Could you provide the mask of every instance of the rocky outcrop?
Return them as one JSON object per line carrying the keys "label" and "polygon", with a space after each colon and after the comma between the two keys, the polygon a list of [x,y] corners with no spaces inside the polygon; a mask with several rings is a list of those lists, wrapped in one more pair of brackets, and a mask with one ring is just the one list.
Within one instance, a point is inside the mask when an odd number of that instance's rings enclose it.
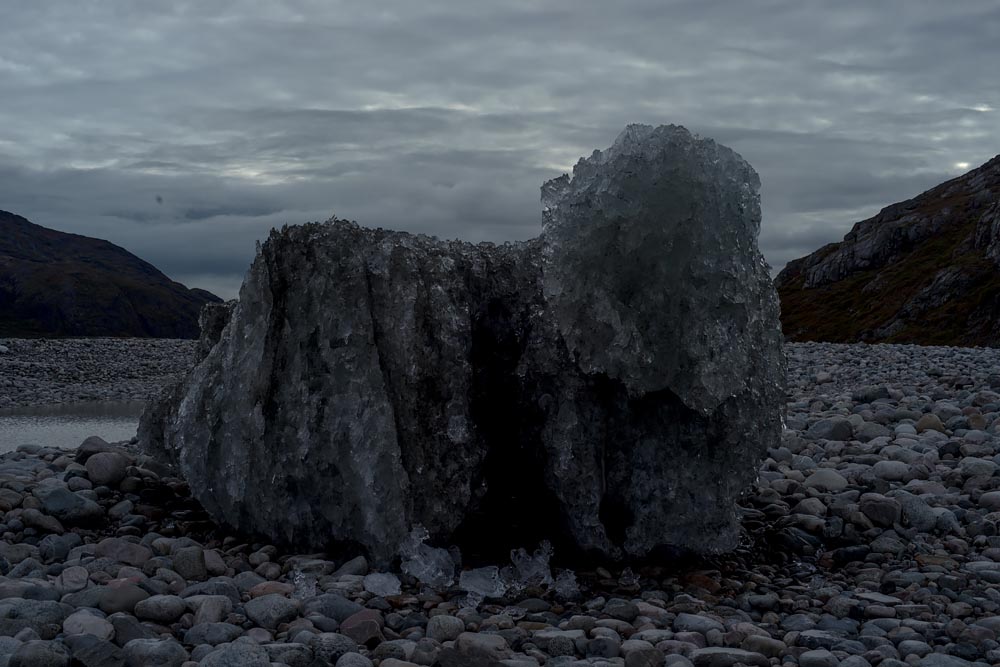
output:
{"label": "rocky outcrop", "polygon": [[262,246],[217,342],[181,385],[144,416],[139,435],[147,448],[178,463],[200,501],[221,522],[280,541],[322,547],[332,541],[359,544],[380,562],[390,559],[414,525],[473,551],[524,545],[543,536],[604,557],[643,556],[664,545],[706,553],[731,548],[738,534],[734,499],[753,480],[759,459],[779,439],[783,369],[776,297],[756,243],[760,218],[757,175],[736,153],[677,127],[628,126],[611,148],[580,161],[573,174],[544,184],[544,233],[530,243],[474,245],[358,226],[341,220],[275,230]]}
{"label": "rocky outcrop", "polygon": [[125,250],[106,241],[47,229],[11,213],[0,211],[0,337],[89,336],[116,336],[170,338],[198,338],[198,314],[203,305],[220,300],[205,290],[190,289],[170,279],[154,267]]}
{"label": "rocky outcrop", "polygon": [[827,245],[808,256],[789,263],[776,280],[781,300],[783,329],[789,339],[840,342],[892,342],[931,345],[1000,346],[1000,155],[979,168],[936,187],[908,201],[889,206],[874,217],[856,224],[841,242]]}

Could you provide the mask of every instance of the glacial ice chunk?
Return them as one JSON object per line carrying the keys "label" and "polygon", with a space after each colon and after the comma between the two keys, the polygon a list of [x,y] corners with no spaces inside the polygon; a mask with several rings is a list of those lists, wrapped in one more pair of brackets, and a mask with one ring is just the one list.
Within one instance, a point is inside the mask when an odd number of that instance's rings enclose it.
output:
{"label": "glacial ice chunk", "polygon": [[425,543],[429,536],[428,532],[423,526],[417,525],[401,545],[400,552],[402,559],[401,568],[403,572],[413,577],[422,583],[436,589],[447,588],[453,584],[455,567],[454,560],[448,550],[431,546]]}
{"label": "glacial ice chunk", "polygon": [[[374,565],[383,569],[401,553],[401,543],[418,523],[439,540],[472,540],[462,548],[482,549],[477,532],[462,530],[472,520],[511,537],[516,528],[503,501],[512,485],[533,480],[520,496],[533,511],[525,518],[581,551],[614,558],[647,556],[663,545],[704,554],[733,549],[738,542],[737,498],[751,485],[766,450],[780,443],[784,364],[777,297],[757,243],[760,222],[759,177],[736,152],[675,126],[629,126],[608,149],[582,159],[569,174],[543,184],[544,220],[540,237],[518,244],[474,244],[377,229],[339,220],[274,229],[246,275],[238,304],[207,316],[203,356],[183,381],[145,411],[139,430],[143,447],[178,466],[199,502],[219,522],[281,542],[325,547],[331,539],[360,546]],[[402,556],[423,581],[447,581],[448,567],[440,553],[419,549],[421,556]],[[502,451],[523,474],[512,480],[489,463]]]}
{"label": "glacial ice chunk", "polygon": [[580,589],[575,572],[572,570],[566,569],[558,572],[554,581],[553,588],[557,596],[566,600],[571,600],[577,598],[580,594]]}
{"label": "glacial ice chunk", "polygon": [[639,582],[639,578],[631,568],[627,567],[623,569],[619,578],[619,585],[626,587],[631,587],[637,585]]}
{"label": "glacial ice chunk", "polygon": [[551,570],[549,563],[553,553],[552,545],[547,540],[542,542],[539,547],[534,553],[529,555],[524,548],[511,551],[511,560],[515,569],[516,577],[521,586],[551,585],[553,581]]}
{"label": "glacial ice chunk", "polygon": [[464,571],[460,574],[459,587],[470,594],[486,598],[500,598],[507,592],[508,586],[501,580],[500,569],[496,566],[488,566]]}
{"label": "glacial ice chunk", "polygon": [[304,600],[310,598],[315,597],[317,593],[317,578],[306,573],[300,568],[296,566],[292,572],[292,580],[293,588],[292,597],[299,600]]}

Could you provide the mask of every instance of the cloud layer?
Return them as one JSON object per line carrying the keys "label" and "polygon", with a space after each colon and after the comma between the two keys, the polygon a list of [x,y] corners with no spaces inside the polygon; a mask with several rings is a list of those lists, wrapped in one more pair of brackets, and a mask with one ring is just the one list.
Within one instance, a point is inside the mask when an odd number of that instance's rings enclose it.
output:
{"label": "cloud layer", "polygon": [[1000,59],[1000,6],[993,0],[941,3],[934,0],[705,2],[701,0],[558,0],[491,3],[392,0],[370,3],[315,0],[144,3],[52,1],[5,6],[0,38],[0,207],[52,228],[110,239],[155,264],[174,279],[233,297],[259,240],[275,225],[325,219],[334,214],[367,224],[475,240],[516,240],[536,235],[540,221],[538,187],[596,148],[605,148],[628,122],[676,123],[732,146],[762,174],[764,204],[762,248],[774,267],[843,236],[851,223],[1000,154],[1000,96],[994,66]]}

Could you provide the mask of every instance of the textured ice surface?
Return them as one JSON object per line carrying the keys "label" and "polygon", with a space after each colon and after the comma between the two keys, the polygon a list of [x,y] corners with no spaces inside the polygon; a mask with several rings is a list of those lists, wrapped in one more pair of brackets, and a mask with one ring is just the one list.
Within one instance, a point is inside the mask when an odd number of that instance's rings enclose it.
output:
{"label": "textured ice surface", "polygon": [[571,570],[562,570],[558,572],[553,585],[553,588],[557,596],[569,600],[577,598],[580,594],[580,588],[575,573]]}
{"label": "textured ice surface", "polygon": [[377,596],[390,596],[399,595],[401,591],[401,582],[396,576],[390,573],[372,573],[365,576],[363,580],[363,584],[364,590]]}
{"label": "textured ice surface", "polygon": [[297,567],[294,567],[292,575],[293,591],[292,595],[295,599],[304,600],[316,596],[317,592],[317,581],[315,577],[307,574]]}
{"label": "textured ice surface", "polygon": [[549,585],[553,583],[552,575],[549,563],[553,552],[551,544],[545,540],[533,554],[528,554],[524,547],[510,552],[516,578],[522,586],[541,585]]}
{"label": "textured ice surface", "polygon": [[459,587],[471,595],[481,598],[501,598],[509,589],[500,576],[500,569],[496,566],[487,566],[463,571],[459,579]]}
{"label": "textured ice surface", "polygon": [[502,567],[492,566],[479,568],[462,572],[458,586],[469,594],[463,601],[463,606],[474,607],[479,605],[487,598],[498,598],[504,596],[515,599],[529,589],[548,588],[564,599],[572,599],[579,595],[580,591],[574,571],[562,570],[554,578],[550,565],[553,549],[550,543],[544,541],[534,553],[528,553],[523,547],[510,551],[511,565]]}
{"label": "textured ice surface", "polygon": [[[258,252],[234,308],[214,313],[205,359],[144,416],[139,435],[148,449],[178,463],[199,501],[221,522],[277,540],[323,548],[330,540],[363,545],[376,565],[390,562],[415,524],[425,525],[433,539],[446,544],[475,510],[494,508],[477,523],[500,529],[514,512],[539,521],[535,528],[606,556],[645,555],[663,545],[710,553],[736,546],[735,498],[753,479],[759,459],[779,439],[783,369],[777,300],[757,244],[760,215],[757,175],[735,152],[676,126],[629,126],[609,149],[578,162],[573,173],[543,185],[544,225],[542,236],[525,244],[468,244],[357,226],[340,220],[275,230]],[[506,497],[513,487],[527,499],[518,511],[490,499]]]}
{"label": "textured ice surface", "polygon": [[758,318],[771,318],[769,308],[753,308],[747,297],[759,302],[761,289],[770,294],[770,282],[761,278],[765,266],[756,244],[760,218],[757,174],[738,154],[709,140],[694,139],[684,128],[629,125],[610,148],[577,163],[572,177],[555,178],[542,187],[546,265],[544,291],[558,328],[584,372],[620,380],[634,397],[669,388],[689,407],[709,415],[744,384],[754,356],[746,349],[755,340],[747,335]]}
{"label": "textured ice surface", "polygon": [[450,587],[454,580],[455,563],[451,555],[446,549],[432,547],[425,542],[430,536],[423,526],[416,526],[400,547],[400,554],[402,558],[401,568],[403,572],[412,576],[422,583],[437,589]]}

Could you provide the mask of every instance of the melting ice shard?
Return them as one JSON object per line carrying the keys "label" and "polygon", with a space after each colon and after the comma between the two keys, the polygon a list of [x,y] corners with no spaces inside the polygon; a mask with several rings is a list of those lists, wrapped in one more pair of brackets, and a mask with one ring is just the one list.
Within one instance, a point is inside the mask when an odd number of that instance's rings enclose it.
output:
{"label": "melting ice shard", "polygon": [[427,530],[422,526],[416,526],[400,547],[401,567],[403,572],[412,576],[422,583],[435,588],[446,588],[454,582],[455,563],[447,550],[430,546],[426,542],[429,537]]}
{"label": "melting ice shard", "polygon": [[528,554],[523,547],[511,552],[511,558],[514,568],[516,578],[523,586],[538,585],[552,585],[553,579],[549,563],[553,551],[550,543],[545,540],[533,554]]}
{"label": "melting ice shard", "polygon": [[485,598],[500,598],[507,592],[508,586],[502,579],[500,569],[496,566],[487,566],[461,572],[459,580],[459,587],[468,593],[468,606],[478,606]]}
{"label": "melting ice shard", "polygon": [[[398,555],[412,528],[420,523],[439,542],[486,540],[471,524],[488,525],[492,534],[510,533],[506,548],[547,538],[609,557],[646,555],[661,546],[711,553],[736,546],[735,498],[753,479],[760,457],[779,439],[783,369],[777,299],[757,244],[760,216],[758,176],[734,151],[675,126],[630,125],[608,149],[578,162],[573,172],[543,185],[544,225],[540,237],[520,244],[472,244],[375,229],[339,220],[274,230],[254,261],[234,308],[216,313],[201,362],[141,421],[140,436],[147,449],[177,462],[198,499],[219,521],[284,542],[323,548],[331,539],[363,546],[378,565]],[[416,569],[424,559],[403,555]]]}

